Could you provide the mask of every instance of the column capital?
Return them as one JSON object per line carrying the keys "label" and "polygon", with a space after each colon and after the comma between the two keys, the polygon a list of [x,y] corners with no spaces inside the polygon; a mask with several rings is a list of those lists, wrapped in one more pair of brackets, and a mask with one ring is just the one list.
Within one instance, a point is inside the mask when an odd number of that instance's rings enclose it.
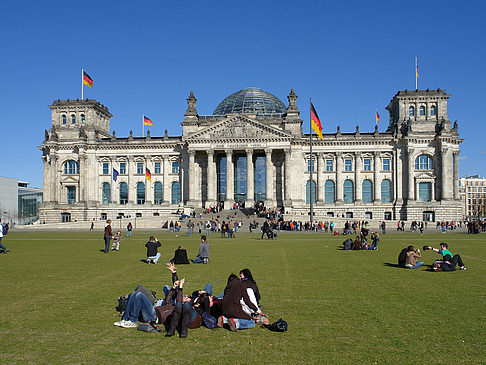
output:
{"label": "column capital", "polygon": [[381,151],[373,151],[373,155],[376,157],[379,157],[381,155]]}
{"label": "column capital", "polygon": [[253,153],[253,149],[245,149],[246,154],[248,155],[252,155]]}
{"label": "column capital", "polygon": [[266,148],[264,149],[265,155],[271,155],[273,151],[273,150],[269,148]]}
{"label": "column capital", "polygon": [[233,149],[226,149],[224,150],[226,155],[229,156],[227,155],[232,155],[233,153]]}
{"label": "column capital", "polygon": [[188,152],[189,156],[194,157],[196,153],[196,151],[191,149],[192,150],[188,150]]}
{"label": "column capital", "polygon": [[343,153],[339,151],[340,152],[337,152],[335,153],[336,157],[341,158],[343,155]]}
{"label": "column capital", "polygon": [[208,150],[206,150],[207,156],[214,156],[214,150],[210,149]]}

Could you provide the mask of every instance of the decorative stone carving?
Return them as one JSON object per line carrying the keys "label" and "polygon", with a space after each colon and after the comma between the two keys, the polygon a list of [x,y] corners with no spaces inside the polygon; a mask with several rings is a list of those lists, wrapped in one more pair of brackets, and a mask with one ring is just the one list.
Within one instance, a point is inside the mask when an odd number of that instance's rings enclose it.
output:
{"label": "decorative stone carving", "polygon": [[166,141],[168,138],[168,131],[169,130],[165,129],[164,138]]}
{"label": "decorative stone carving", "polygon": [[296,104],[296,101],[298,97],[295,93],[293,87],[287,97],[289,104],[288,109],[287,107],[287,112],[298,112],[299,110]]}
{"label": "decorative stone carving", "polygon": [[82,139],[87,140],[88,138],[86,131],[84,127],[85,126],[81,126],[79,130],[78,137]]}
{"label": "decorative stone carving", "polygon": [[268,128],[261,126],[256,123],[252,123],[246,120],[238,119],[224,124],[201,135],[197,138],[223,139],[240,138],[259,138],[284,137],[282,136],[288,137],[287,135],[281,132],[273,131]]}
{"label": "decorative stone carving", "polygon": [[341,136],[341,132],[339,124],[337,127],[337,136]]}
{"label": "decorative stone carving", "polygon": [[128,138],[129,140],[133,140],[133,130],[130,130],[129,137]]}
{"label": "decorative stone carving", "polygon": [[197,116],[196,104],[197,100],[194,95],[193,91],[191,90],[189,97],[186,99],[187,101],[188,106],[186,111],[184,115],[187,116]]}
{"label": "decorative stone carving", "polygon": [[49,140],[49,134],[46,128],[45,130],[45,138],[44,142],[50,141]]}

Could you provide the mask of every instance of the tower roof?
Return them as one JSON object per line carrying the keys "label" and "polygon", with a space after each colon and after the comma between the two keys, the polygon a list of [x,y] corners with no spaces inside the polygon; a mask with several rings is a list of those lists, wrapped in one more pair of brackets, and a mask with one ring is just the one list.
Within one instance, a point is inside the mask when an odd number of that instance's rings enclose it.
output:
{"label": "tower roof", "polygon": [[286,113],[286,107],[282,101],[275,96],[259,88],[246,88],[230,95],[221,101],[214,111],[212,115],[224,115],[236,113],[237,114],[257,114],[261,115],[278,113],[276,114],[282,114]]}

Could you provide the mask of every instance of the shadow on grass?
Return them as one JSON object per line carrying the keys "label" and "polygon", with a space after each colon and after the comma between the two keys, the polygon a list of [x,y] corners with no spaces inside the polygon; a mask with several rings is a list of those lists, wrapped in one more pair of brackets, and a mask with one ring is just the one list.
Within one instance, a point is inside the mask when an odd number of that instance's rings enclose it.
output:
{"label": "shadow on grass", "polygon": [[383,266],[392,267],[402,269],[406,269],[406,268],[401,266],[397,264],[389,263],[383,263]]}

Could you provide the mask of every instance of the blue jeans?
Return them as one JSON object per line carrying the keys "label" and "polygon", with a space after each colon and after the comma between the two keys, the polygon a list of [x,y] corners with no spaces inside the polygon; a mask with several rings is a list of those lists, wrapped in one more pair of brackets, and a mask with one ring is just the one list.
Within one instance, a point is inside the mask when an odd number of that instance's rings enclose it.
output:
{"label": "blue jeans", "polygon": [[202,258],[198,256],[198,257],[195,258],[193,262],[194,263],[204,263],[204,262],[203,258]]}
{"label": "blue jeans", "polygon": [[134,323],[137,323],[140,312],[142,312],[143,319],[147,322],[154,321],[156,317],[156,313],[154,307],[145,295],[141,292],[133,292],[130,296],[128,301],[126,310],[123,315],[123,320],[127,321],[128,320]]}
{"label": "blue jeans", "polygon": [[255,323],[252,319],[246,320],[248,319],[242,319],[234,318],[234,320],[236,324],[236,328],[239,329],[248,329],[253,328],[255,327]]}
{"label": "blue jeans", "polygon": [[[6,252],[7,250],[7,249],[2,243],[1,245],[1,241],[3,237],[0,237],[0,249],[4,251],[2,252]],[[1,226],[0,224],[0,228],[1,230]]]}
{"label": "blue jeans", "polygon": [[127,237],[131,237],[132,235],[132,231],[127,231]]}
{"label": "blue jeans", "polygon": [[211,229],[210,228],[206,228],[206,236],[209,237],[211,236]]}
{"label": "blue jeans", "polygon": [[213,294],[213,288],[211,283],[207,283],[205,287],[204,286],[204,291],[210,295],[211,297]]}
{"label": "blue jeans", "polygon": [[412,269],[416,269],[424,265],[424,264],[423,260],[422,262],[415,263],[417,264],[414,266],[409,266],[408,268]]}
{"label": "blue jeans", "polygon": [[188,302],[183,302],[185,303],[179,302],[177,302],[174,306],[181,309],[181,311],[189,311],[190,315],[190,322],[188,323],[191,323],[196,319],[197,315],[197,313],[194,307]]}
{"label": "blue jeans", "polygon": [[147,260],[152,259],[155,261],[156,264],[160,258],[161,254],[159,253],[158,252],[156,256],[149,256],[148,255]]}
{"label": "blue jeans", "polygon": [[190,228],[188,228],[188,236],[192,236],[192,229]]}

